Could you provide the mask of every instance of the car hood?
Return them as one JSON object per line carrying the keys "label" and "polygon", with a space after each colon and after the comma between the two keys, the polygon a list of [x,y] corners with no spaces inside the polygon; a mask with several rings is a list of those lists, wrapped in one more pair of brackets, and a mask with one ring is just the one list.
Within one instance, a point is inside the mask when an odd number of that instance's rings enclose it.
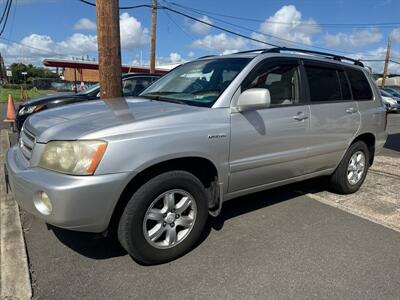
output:
{"label": "car hood", "polygon": [[132,131],[150,127],[164,126],[169,123],[177,122],[180,118],[174,118],[178,115],[192,113],[201,110],[208,110],[207,108],[203,108],[180,104],[156,101],[140,98],[133,98],[129,99],[121,98],[116,99],[102,100],[98,100],[65,106],[43,111],[33,115],[28,118],[24,125],[25,128],[36,136],[36,141],[40,143],[45,143],[51,140],[73,140],[81,138],[85,138],[91,134],[103,131],[109,132],[111,128],[115,134],[124,130]]}
{"label": "car hood", "polygon": [[73,93],[67,92],[69,93],[57,93],[51,94],[36,98],[23,102],[20,106],[20,107],[27,106],[40,105],[44,105],[50,102],[55,102],[53,101],[72,98],[85,98],[84,96],[80,96]]}

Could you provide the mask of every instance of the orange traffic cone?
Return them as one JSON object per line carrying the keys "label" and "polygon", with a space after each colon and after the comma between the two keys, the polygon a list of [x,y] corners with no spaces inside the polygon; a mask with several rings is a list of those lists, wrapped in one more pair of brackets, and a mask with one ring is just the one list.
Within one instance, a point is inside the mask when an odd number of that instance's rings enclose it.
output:
{"label": "orange traffic cone", "polygon": [[8,102],[6,118],[4,121],[5,122],[15,122],[16,114],[14,103],[11,95],[9,95],[8,98]]}

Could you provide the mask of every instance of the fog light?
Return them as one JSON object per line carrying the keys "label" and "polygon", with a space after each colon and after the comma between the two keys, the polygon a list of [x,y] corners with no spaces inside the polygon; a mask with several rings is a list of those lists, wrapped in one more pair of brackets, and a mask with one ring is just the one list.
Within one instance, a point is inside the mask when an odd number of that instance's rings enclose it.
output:
{"label": "fog light", "polygon": [[34,198],[34,204],[36,208],[41,214],[46,215],[50,215],[52,211],[52,205],[49,196],[44,192],[40,192],[38,196]]}

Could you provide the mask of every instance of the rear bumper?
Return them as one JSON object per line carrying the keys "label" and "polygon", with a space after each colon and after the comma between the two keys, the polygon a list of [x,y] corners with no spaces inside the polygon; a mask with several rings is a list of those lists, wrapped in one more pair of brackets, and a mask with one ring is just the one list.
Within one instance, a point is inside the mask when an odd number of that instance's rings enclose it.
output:
{"label": "rear bumper", "polygon": [[375,155],[379,154],[383,148],[386,142],[388,135],[389,134],[385,131],[382,132],[376,135],[375,148]]}
{"label": "rear bumper", "polygon": [[[113,210],[125,186],[129,180],[129,173],[121,173],[104,175],[84,176],[74,176],[66,175],[38,168],[24,168],[19,166],[16,155],[17,147],[14,147],[8,150],[6,164],[10,186],[15,199],[22,209],[55,226],[79,231],[96,232],[101,232],[107,229]],[[50,198],[52,205],[52,212],[47,216],[40,213],[36,208],[34,204],[34,199],[40,197],[41,192],[45,192]]]}

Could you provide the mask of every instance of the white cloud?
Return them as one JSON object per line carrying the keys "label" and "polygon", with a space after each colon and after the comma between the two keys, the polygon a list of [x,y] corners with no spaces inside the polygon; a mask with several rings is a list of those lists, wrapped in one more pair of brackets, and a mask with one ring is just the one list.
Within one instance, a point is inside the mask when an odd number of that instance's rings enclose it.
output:
{"label": "white cloud", "polygon": [[57,43],[55,48],[56,52],[61,53],[70,53],[76,55],[84,54],[84,53],[97,51],[97,36],[93,35],[85,35],[81,33],[76,33],[64,41]]}
{"label": "white cloud", "polygon": [[[190,29],[194,32],[198,34],[204,35],[208,33],[210,31],[211,27],[208,25],[198,21],[194,21],[196,22],[190,23]],[[203,16],[199,18],[200,20],[210,24],[214,24],[213,23],[207,16]]]}
{"label": "white cloud", "polygon": [[350,48],[361,48],[371,44],[376,43],[382,40],[382,35],[378,29],[372,28],[373,29],[357,30],[359,31],[354,30],[354,31],[350,33],[346,33],[340,32],[334,35],[327,33],[325,34],[324,39],[325,44],[329,47]]}
{"label": "white cloud", "polygon": [[[286,5],[281,8],[272,16],[266,19],[259,27],[259,33],[253,33],[252,37],[263,41],[277,43],[280,45],[291,45],[292,43],[283,41],[272,37],[269,35],[283,39],[299,43],[310,45],[313,43],[312,39],[314,35],[320,31],[319,25],[312,19],[304,20],[300,11],[298,11],[294,5]],[[256,44],[260,44],[256,42]]]}
{"label": "white cloud", "polygon": [[[372,68],[373,73],[383,73],[384,64],[384,60],[386,55],[386,47],[379,47],[369,51],[360,52],[353,55],[348,55],[356,59],[361,59],[378,60],[380,61],[373,61],[363,62],[363,64]],[[388,70],[389,74],[400,74],[400,65],[393,63],[389,63]],[[393,48],[391,52],[391,56],[395,61],[400,56],[400,52],[394,49]]]}
{"label": "white cloud", "polygon": [[169,58],[171,63],[177,63],[182,61],[182,57],[179,53],[173,52],[171,54],[170,52]]}
{"label": "white cloud", "polygon": [[96,30],[96,23],[92,21],[91,20],[86,18],[83,18],[78,21],[78,22],[74,24],[74,29],[77,30]]}
{"label": "white cloud", "polygon": [[391,34],[390,34],[394,42],[400,43],[400,27],[398,28],[396,28],[392,30]]}
{"label": "white cloud", "polygon": [[[97,36],[88,34],[79,33],[75,33],[63,41],[54,41],[50,36],[46,35],[32,34],[24,38],[18,43],[5,44],[0,42],[0,50],[8,63],[23,59],[28,63],[41,64],[42,59],[51,57],[68,58],[72,56],[82,56],[97,51]],[[122,49],[127,50],[132,50],[144,46],[149,40],[148,33],[148,29],[143,27],[141,23],[135,18],[126,13],[120,15],[120,23],[121,45]]]}
{"label": "white cloud", "polygon": [[196,54],[192,51],[190,51],[187,56],[189,57],[187,58],[193,58],[195,55]]}
{"label": "white cloud", "polygon": [[213,35],[207,35],[203,38],[195,41],[190,45],[194,48],[197,48],[209,51],[216,51],[222,53],[228,51],[233,51],[237,49],[241,49],[246,48],[247,42],[244,38],[238,37],[231,37],[224,33]]}
{"label": "white cloud", "polygon": [[120,27],[121,43],[121,47],[124,49],[130,50],[141,47],[149,42],[149,29],[142,27],[142,24],[135,18],[125,11],[120,17]]}

